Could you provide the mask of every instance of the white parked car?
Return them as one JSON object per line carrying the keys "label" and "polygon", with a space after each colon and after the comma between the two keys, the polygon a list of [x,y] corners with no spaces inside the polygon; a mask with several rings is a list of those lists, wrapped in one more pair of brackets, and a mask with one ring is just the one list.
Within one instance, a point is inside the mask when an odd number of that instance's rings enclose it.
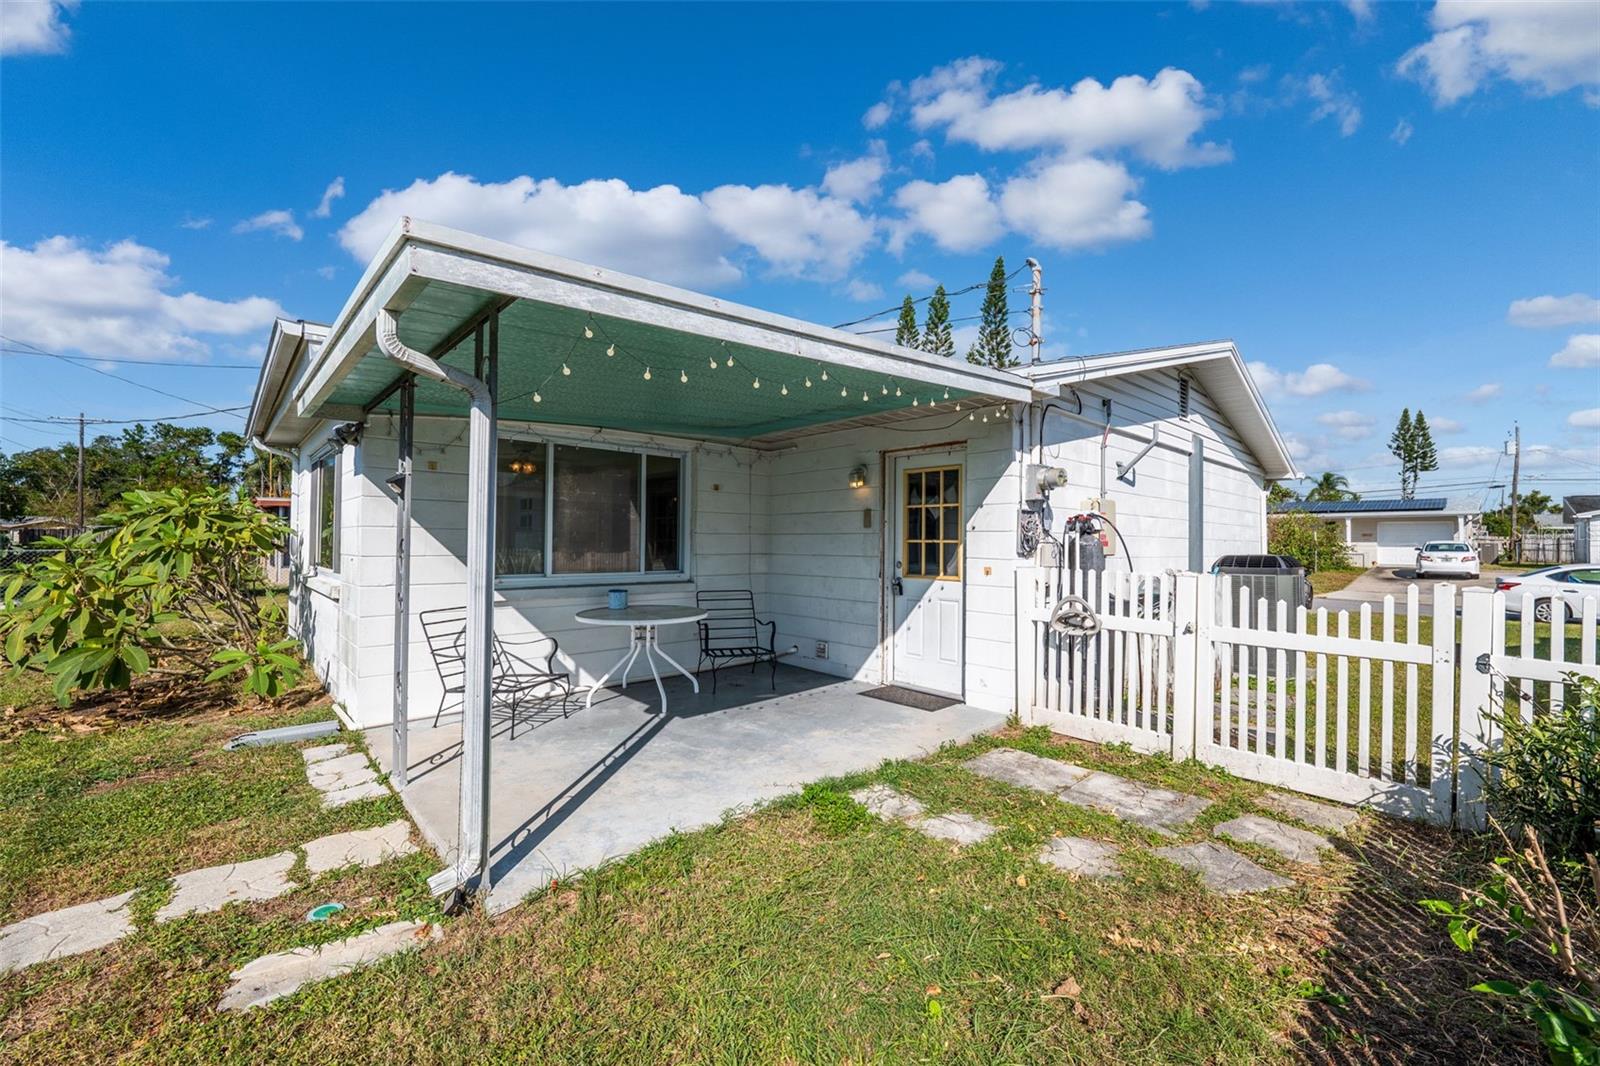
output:
{"label": "white parked car", "polygon": [[1428,575],[1478,578],[1480,574],[1480,561],[1476,550],[1469,544],[1457,541],[1436,541],[1423,544],[1418,550],[1414,571],[1414,575],[1419,578]]}
{"label": "white parked car", "polygon": [[1520,616],[1523,594],[1531,592],[1535,597],[1534,616],[1537,621],[1551,622],[1555,615],[1555,602],[1562,601],[1567,621],[1582,620],[1584,598],[1589,597],[1600,601],[1600,568],[1591,563],[1548,567],[1497,581],[1497,590],[1506,594],[1507,615]]}

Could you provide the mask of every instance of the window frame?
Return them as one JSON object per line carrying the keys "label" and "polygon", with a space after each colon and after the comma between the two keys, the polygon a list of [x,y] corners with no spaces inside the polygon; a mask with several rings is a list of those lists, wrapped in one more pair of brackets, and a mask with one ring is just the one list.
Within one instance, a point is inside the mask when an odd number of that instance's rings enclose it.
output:
{"label": "window frame", "polygon": [[[320,453],[311,462],[311,523],[308,540],[311,549],[308,561],[314,573],[336,577],[341,573],[341,523],[342,511],[341,488],[342,472],[340,466],[341,450],[335,446]],[[330,563],[322,563],[324,520],[324,480],[331,481],[331,486]]]}
{"label": "window frame", "polygon": [[[496,589],[680,583],[693,580],[692,519],[693,447],[672,447],[653,442],[595,439],[589,436],[530,431],[501,426],[497,435],[497,453],[500,441],[514,440],[543,446],[547,473],[544,497],[544,570],[543,574],[495,574]],[[626,453],[637,457],[639,476],[639,570],[598,573],[554,573],[556,449],[564,446]],[[680,563],[676,570],[648,571],[647,539],[650,525],[645,510],[647,498],[647,458],[651,456],[671,458],[679,461],[679,502],[677,524]],[[499,501],[497,488],[496,507],[498,513]]]}

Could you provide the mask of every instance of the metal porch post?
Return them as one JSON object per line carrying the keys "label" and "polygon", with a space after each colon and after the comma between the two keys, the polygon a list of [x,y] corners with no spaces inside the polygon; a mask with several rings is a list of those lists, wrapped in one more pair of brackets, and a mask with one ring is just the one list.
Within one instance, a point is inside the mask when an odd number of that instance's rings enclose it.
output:
{"label": "metal porch post", "polygon": [[396,473],[389,481],[396,491],[396,538],[393,654],[394,684],[392,755],[392,779],[397,789],[403,790],[408,785],[408,714],[410,533],[413,491],[412,487],[415,378],[408,374],[399,389],[399,414]]}
{"label": "metal porch post", "polygon": [[497,462],[495,384],[498,356],[498,314],[487,320],[488,350],[485,354],[485,327],[480,325],[475,334],[476,376],[488,386],[473,402],[469,418],[469,456],[467,569],[468,573],[466,646],[467,672],[463,719],[463,756],[459,811],[463,853],[476,859],[478,876],[480,892],[488,890],[490,878],[489,822],[490,818],[491,668],[495,517],[494,474]]}

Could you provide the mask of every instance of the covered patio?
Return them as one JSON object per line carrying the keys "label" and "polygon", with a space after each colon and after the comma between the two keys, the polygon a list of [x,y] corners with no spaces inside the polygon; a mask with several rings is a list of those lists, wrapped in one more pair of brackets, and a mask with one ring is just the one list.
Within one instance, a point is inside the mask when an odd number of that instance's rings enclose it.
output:
{"label": "covered patio", "polygon": [[[1009,651],[973,667],[954,685],[966,702],[932,713],[861,696],[878,679],[890,627],[883,486],[898,447],[960,449],[963,476],[946,521],[992,509],[971,535],[985,538],[983,575],[968,577],[955,531],[943,541],[964,583],[986,582],[1003,597],[986,607],[1002,626],[1015,554],[1010,524],[1022,477],[1014,463],[1034,388],[1020,376],[923,353],[405,218],[398,224],[322,341],[275,345],[264,372],[250,432],[265,444],[298,446],[320,538],[327,520],[360,538],[359,555],[319,542],[319,551],[351,572],[314,572],[306,584],[323,599],[297,623],[331,687],[358,702],[363,727],[380,697],[392,719],[370,739],[420,823],[453,862],[432,884],[436,892],[490,890],[501,907],[558,875],[623,854],[672,829],[708,824],[729,809],[769,799],[813,779],[920,753],[995,725],[1014,695]],[[511,739],[494,721],[490,654],[496,628],[509,622],[560,642],[560,661],[581,690],[593,685],[618,648],[562,627],[621,582],[641,601],[692,602],[700,589],[754,589],[760,602],[771,556],[756,525],[769,523],[806,544],[790,557],[779,657],[828,669],[827,675],[783,666],[777,694],[733,671],[716,698],[671,681],[669,715],[620,694]],[[424,731],[440,701],[417,620],[423,610],[465,605],[459,716]],[[621,538],[576,514],[608,482],[629,485]],[[328,431],[339,446],[360,443],[354,462],[300,444]],[[673,653],[693,661],[693,627],[680,626]],[[971,708],[975,676],[988,709]]]}
{"label": "covered patio", "polygon": [[[784,665],[773,692],[766,669],[727,671],[713,696],[708,685],[699,695],[681,678],[667,682],[670,713],[659,715],[654,684],[647,677],[622,690],[604,689],[588,710],[578,704],[568,718],[554,705],[518,725],[515,741],[506,722],[495,723],[489,772],[495,793],[489,824],[490,912],[505,910],[550,882],[622,857],[665,835],[713,825],[727,813],[747,809],[796,791],[809,781],[870,769],[886,759],[913,758],[1004,724],[1002,715],[961,704],[929,711],[864,695],[870,686]],[[459,716],[449,716],[436,728],[418,728],[410,734],[405,801],[416,822],[440,854],[452,859],[460,853],[458,814],[462,748]],[[366,733],[370,749],[385,769],[394,770],[392,730],[378,727]]]}

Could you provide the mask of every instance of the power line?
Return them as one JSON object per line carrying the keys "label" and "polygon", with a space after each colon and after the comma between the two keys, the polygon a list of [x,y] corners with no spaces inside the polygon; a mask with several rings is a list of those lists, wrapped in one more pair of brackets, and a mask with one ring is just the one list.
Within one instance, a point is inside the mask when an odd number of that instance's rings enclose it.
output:
{"label": "power line", "polygon": [[[229,408],[214,408],[174,415],[154,416],[124,419],[86,418],[81,421],[88,425],[124,425],[146,423],[169,422],[211,415],[217,413],[231,414],[249,409],[247,404]],[[5,421],[17,423],[59,424],[75,424],[80,420],[75,416],[49,416],[51,417],[28,418],[8,417]]]}
{"label": "power line", "polygon": [[10,344],[20,344],[32,349],[32,353],[56,359],[126,384],[190,404],[202,407],[213,413],[226,414],[243,419],[243,415],[236,413],[243,408],[225,409],[206,404],[200,401],[122,377],[91,365],[92,360],[78,357],[67,356],[47,351],[29,343],[20,341],[0,335],[0,340]]}
{"label": "power line", "polygon": [[[845,329],[851,326],[875,320],[886,315],[898,313],[902,309],[903,303],[848,322],[840,323],[832,328]],[[986,288],[989,283],[986,278],[984,281],[971,284],[963,288],[944,293],[947,298],[962,295]],[[1023,266],[1013,271],[1003,280],[1009,282],[1027,268]],[[923,303],[931,299],[935,293],[912,299],[913,304]],[[868,332],[883,332],[886,330],[877,330]]]}
{"label": "power line", "polygon": [[[123,365],[180,367],[194,369],[233,369],[260,370],[260,364],[248,363],[203,363],[178,360],[166,360],[102,357],[96,356],[92,361]],[[34,356],[48,356],[52,354],[32,348],[21,348],[0,346],[0,352],[13,355]]]}

